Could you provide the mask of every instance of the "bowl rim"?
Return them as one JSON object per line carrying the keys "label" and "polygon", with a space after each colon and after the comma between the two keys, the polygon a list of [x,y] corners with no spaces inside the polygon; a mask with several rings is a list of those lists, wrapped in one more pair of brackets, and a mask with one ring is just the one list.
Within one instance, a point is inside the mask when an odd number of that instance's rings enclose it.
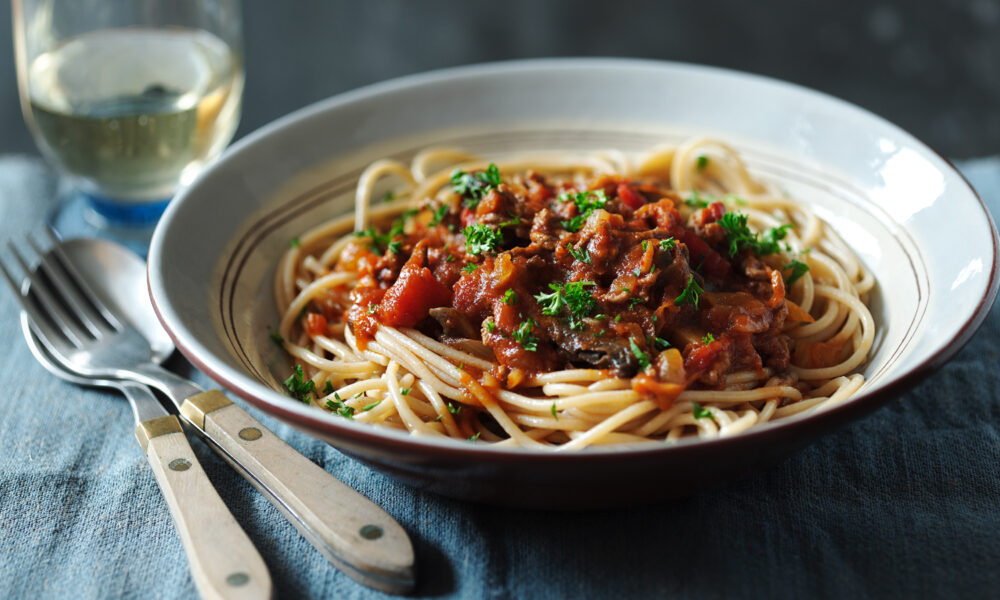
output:
{"label": "bowl rim", "polygon": [[[991,214],[977,191],[951,161],[919,139],[883,117],[847,101],[808,87],[759,74],[706,65],[662,60],[611,57],[575,58],[538,58],[470,64],[402,76],[350,90],[310,104],[278,118],[241,138],[172,200],[163,215],[151,240],[147,273],[147,285],[156,315],[181,353],[217,383],[275,417],[322,439],[335,440],[334,445],[381,447],[430,459],[488,459],[494,463],[517,464],[547,462],[569,463],[642,458],[653,455],[727,450],[747,444],[756,445],[790,437],[799,438],[806,430],[822,434],[875,409],[931,374],[958,353],[982,325],[996,299],[999,285],[1000,237]],[[226,365],[193,337],[190,346],[185,337],[188,333],[179,318],[176,331],[169,313],[175,312],[168,302],[161,306],[158,297],[167,293],[156,273],[162,270],[163,241],[166,230],[192,190],[218,166],[233,162],[263,139],[294,124],[354,103],[422,86],[438,84],[457,79],[557,69],[589,70],[598,67],[641,67],[705,73],[757,82],[808,95],[877,121],[914,145],[938,157],[976,200],[991,232],[992,253],[987,285],[974,310],[951,337],[934,354],[907,369],[876,390],[859,393],[846,402],[821,412],[794,416],[729,437],[706,439],[686,439],[677,443],[654,446],[596,447],[579,452],[557,452],[520,448],[499,448],[485,444],[464,444],[462,440],[422,438],[400,431],[335,420],[304,405],[296,411],[266,397],[277,392]],[[249,391],[260,385],[263,395]]]}

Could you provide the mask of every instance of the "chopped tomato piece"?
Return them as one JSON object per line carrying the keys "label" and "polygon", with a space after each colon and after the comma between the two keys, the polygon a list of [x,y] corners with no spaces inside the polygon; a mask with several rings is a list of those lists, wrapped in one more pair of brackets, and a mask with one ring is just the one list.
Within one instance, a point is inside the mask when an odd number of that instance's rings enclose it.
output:
{"label": "chopped tomato piece", "polygon": [[636,210],[645,204],[645,200],[643,196],[639,194],[627,183],[620,183],[617,187],[617,194],[624,204],[633,210]]}
{"label": "chopped tomato piece", "polygon": [[327,321],[325,317],[319,313],[309,312],[305,318],[305,328],[307,333],[311,336],[327,335]]}
{"label": "chopped tomato piece", "polygon": [[423,265],[423,249],[419,243],[412,256],[403,267],[397,280],[388,288],[377,311],[378,320],[385,325],[401,327],[412,327],[427,316],[430,308],[449,305],[451,298],[451,290],[439,282],[428,268]]}

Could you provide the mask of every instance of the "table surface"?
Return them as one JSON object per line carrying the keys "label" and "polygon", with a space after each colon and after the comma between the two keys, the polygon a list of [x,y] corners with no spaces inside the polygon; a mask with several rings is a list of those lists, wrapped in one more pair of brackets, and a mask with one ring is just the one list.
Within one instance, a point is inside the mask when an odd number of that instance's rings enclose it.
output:
{"label": "table surface", "polygon": [[[995,308],[970,344],[940,371],[865,419],[833,432],[774,467],[714,491],[636,508],[586,512],[524,511],[473,505],[416,491],[356,463],[329,447],[251,409],[257,418],[318,464],[385,507],[411,533],[418,561],[417,597],[808,597],[989,597],[1000,587],[1000,398],[995,341],[1000,330],[1000,315]],[[179,542],[151,472],[132,436],[132,418],[126,402],[112,392],[80,389],[52,378],[33,360],[21,339],[14,298],[0,291],[0,337],[7,345],[0,357],[0,557],[0,598],[194,597],[195,592]],[[195,451],[225,501],[267,561],[279,597],[364,598],[385,596],[360,586],[332,567],[254,490],[196,439]],[[40,226],[55,197],[55,180],[36,158],[0,156],[0,239],[10,239]],[[961,162],[961,167],[994,213],[1000,215],[1000,158]],[[174,357],[171,369],[190,371],[183,358]],[[193,378],[208,386],[207,377],[194,371]]]}

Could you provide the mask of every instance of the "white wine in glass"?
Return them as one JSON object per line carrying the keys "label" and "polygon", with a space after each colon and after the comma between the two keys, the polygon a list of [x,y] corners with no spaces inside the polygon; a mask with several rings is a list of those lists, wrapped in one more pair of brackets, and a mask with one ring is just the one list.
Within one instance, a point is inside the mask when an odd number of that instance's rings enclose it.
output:
{"label": "white wine in glass", "polygon": [[206,163],[217,157],[233,137],[239,118],[243,81],[243,72],[238,2],[234,0],[164,0],[159,2],[136,0],[14,0],[14,25],[21,97],[26,119],[44,156],[61,170],[92,214],[83,216],[92,226],[149,228],[178,187],[190,181]]}

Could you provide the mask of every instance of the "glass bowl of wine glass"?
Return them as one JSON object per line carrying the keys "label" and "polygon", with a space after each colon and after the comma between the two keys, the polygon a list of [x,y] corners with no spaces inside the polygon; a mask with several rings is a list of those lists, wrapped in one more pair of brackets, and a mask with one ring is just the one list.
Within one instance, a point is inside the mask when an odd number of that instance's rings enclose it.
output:
{"label": "glass bowl of wine glass", "polygon": [[51,225],[63,236],[98,235],[124,242],[143,253],[155,223],[177,189],[191,181],[204,166],[218,156],[232,138],[239,119],[244,76],[240,0],[12,0],[15,55],[23,115],[43,156],[64,175],[64,199],[51,217]]}

